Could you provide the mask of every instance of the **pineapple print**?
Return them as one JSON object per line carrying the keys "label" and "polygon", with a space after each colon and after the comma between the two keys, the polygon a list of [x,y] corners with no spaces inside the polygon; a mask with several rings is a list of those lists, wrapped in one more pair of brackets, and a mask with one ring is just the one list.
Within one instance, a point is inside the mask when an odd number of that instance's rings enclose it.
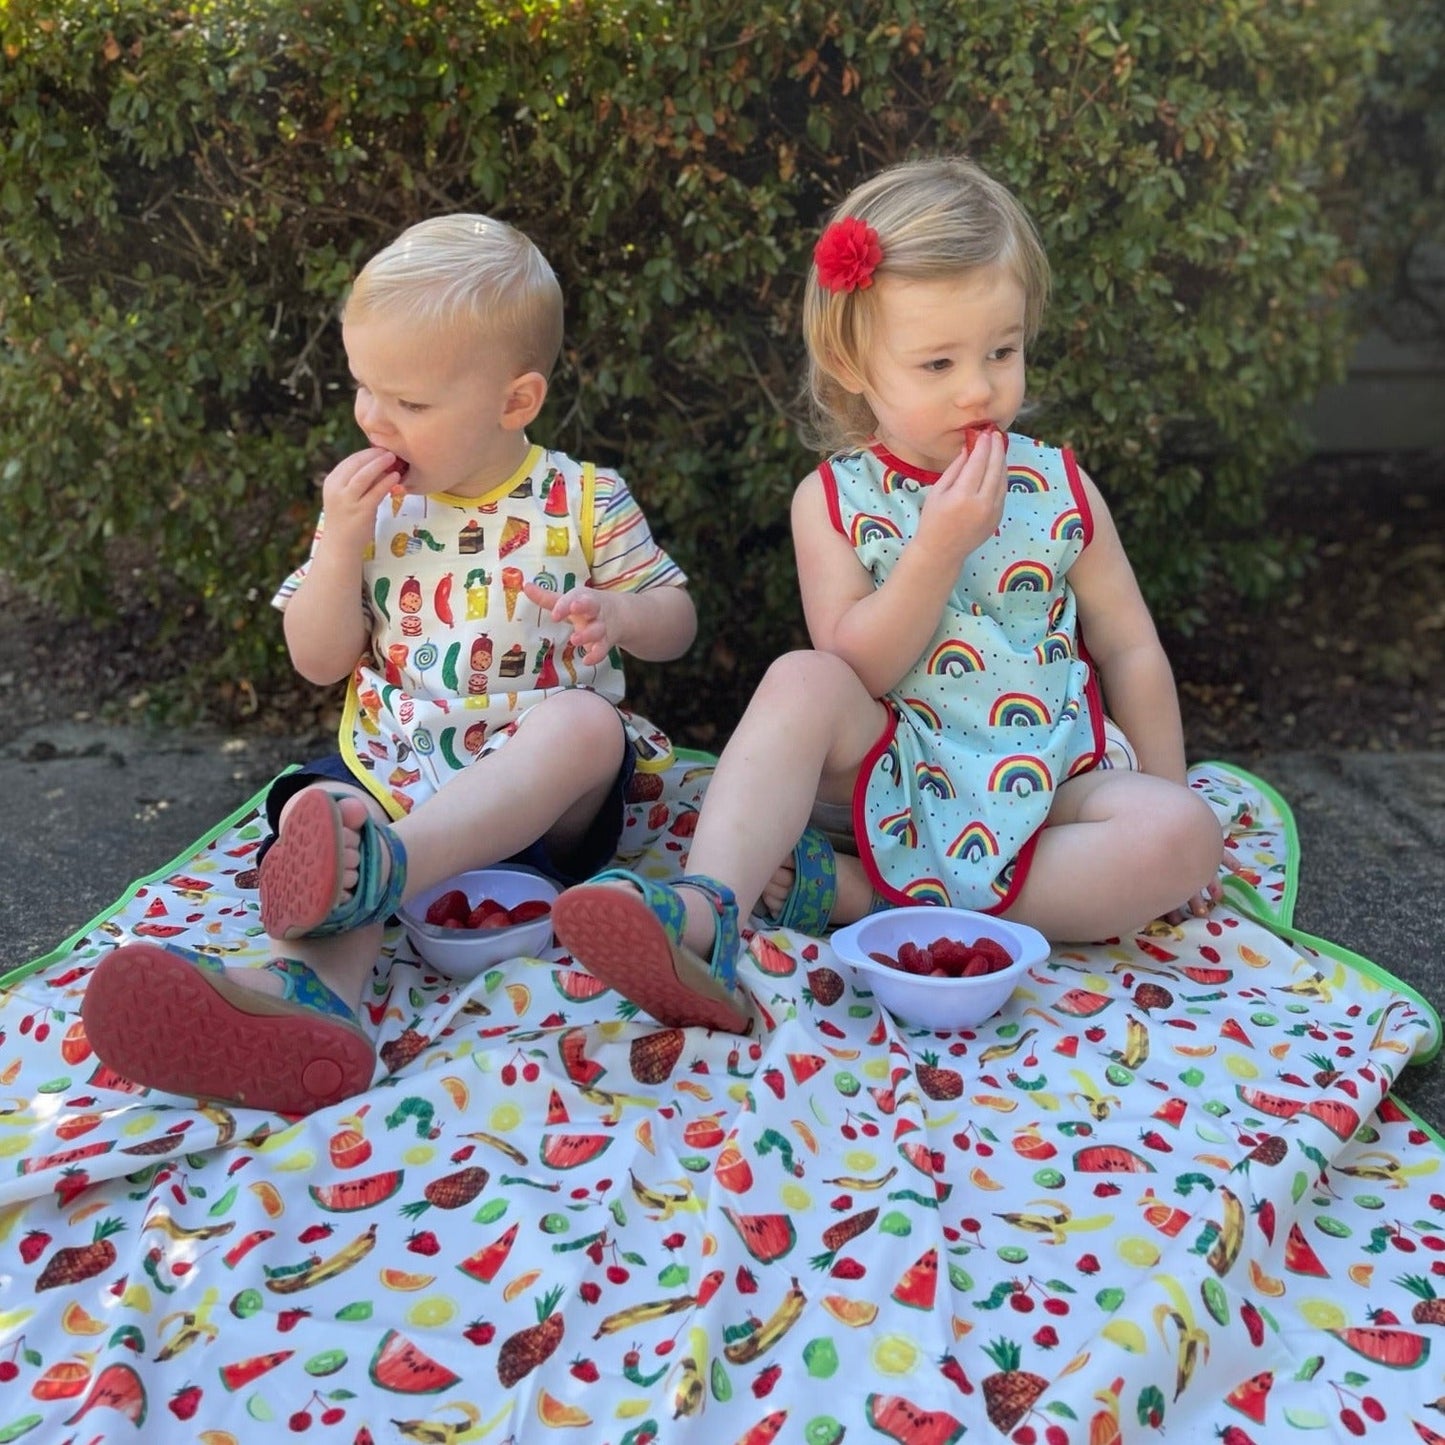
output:
{"label": "pineapple print", "polygon": [[865,1233],[877,1219],[879,1212],[878,1208],[871,1208],[859,1212],[828,1227],[821,1237],[826,1252],[813,1256],[810,1263],[818,1269],[831,1269],[840,1250],[853,1239]]}
{"label": "pineapple print", "polygon": [[409,1219],[417,1218],[432,1206],[444,1209],[460,1208],[475,1199],[488,1182],[489,1176],[487,1169],[477,1166],[472,1166],[427,1183],[424,1189],[424,1200],[412,1202],[402,1207],[401,1213]]}
{"label": "pineapple print", "polygon": [[929,1098],[942,1101],[957,1099],[963,1094],[963,1082],[961,1074],[952,1068],[939,1067],[937,1053],[925,1052],[915,1070],[915,1075],[920,1086]]}
{"label": "pineapple print", "polygon": [[1445,1299],[1439,1298],[1428,1276],[1406,1275],[1395,1281],[1418,1297],[1412,1311],[1412,1318],[1415,1323],[1445,1325]]}
{"label": "pineapple print", "polygon": [[985,1348],[985,1353],[998,1367],[998,1372],[985,1377],[981,1382],[987,1416],[997,1429],[1007,1434],[1021,1421],[1049,1384],[1043,1377],[1019,1369],[1021,1350],[1017,1343],[1002,1338]]}
{"label": "pineapple print", "polygon": [[1155,1009],[1169,1009],[1174,1003],[1174,995],[1166,988],[1153,982],[1141,982],[1133,997],[1134,1004],[1142,1012],[1148,1015]]}
{"label": "pineapple print", "polygon": [[805,992],[805,999],[826,1007],[835,1003],[842,997],[844,990],[844,983],[840,975],[831,967],[821,966],[808,971],[808,988]]}
{"label": "pineapple print", "polygon": [[405,1067],[431,1043],[430,1039],[417,1032],[414,1026],[420,1020],[414,1019],[404,1032],[396,1038],[382,1045],[379,1054],[389,1073],[396,1073]]}
{"label": "pineapple print", "polygon": [[99,1222],[95,1228],[92,1242],[83,1246],[59,1248],[47,1263],[36,1281],[35,1288],[37,1292],[55,1287],[76,1284],[100,1274],[115,1264],[118,1255],[111,1238],[126,1227],[121,1219],[109,1218]]}
{"label": "pineapple print", "polygon": [[644,1035],[632,1041],[629,1054],[631,1071],[635,1080],[645,1085],[657,1085],[666,1081],[671,1075],[684,1049],[685,1039],[682,1031],[676,1028]]}
{"label": "pineapple print", "polygon": [[560,1286],[549,1291],[535,1302],[539,1323],[516,1332],[504,1341],[498,1353],[497,1366],[498,1379],[504,1388],[510,1388],[549,1358],[561,1343],[564,1331],[564,1318],[555,1311],[564,1289]]}

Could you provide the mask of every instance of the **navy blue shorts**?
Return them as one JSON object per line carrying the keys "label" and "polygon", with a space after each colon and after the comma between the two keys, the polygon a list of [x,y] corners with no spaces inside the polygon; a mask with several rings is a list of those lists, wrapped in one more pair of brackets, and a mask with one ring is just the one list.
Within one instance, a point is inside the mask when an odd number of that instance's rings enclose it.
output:
{"label": "navy blue shorts", "polygon": [[[510,858],[497,861],[524,865],[543,874],[563,888],[582,882],[606,866],[613,858],[623,828],[625,795],[636,766],[636,750],[628,743],[614,785],[585,835],[565,857],[554,858],[544,838]],[[265,812],[272,836],[264,841],[257,853],[257,867],[274,840],[283,807],[296,793],[323,780],[360,784],[339,753],[324,756],[276,779],[266,795]]]}

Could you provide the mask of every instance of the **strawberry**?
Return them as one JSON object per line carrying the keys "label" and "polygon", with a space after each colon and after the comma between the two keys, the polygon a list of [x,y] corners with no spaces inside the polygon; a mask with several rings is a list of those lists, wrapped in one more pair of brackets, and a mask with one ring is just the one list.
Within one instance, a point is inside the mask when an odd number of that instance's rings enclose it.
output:
{"label": "strawberry", "polygon": [[848,1280],[855,1280],[863,1278],[866,1273],[866,1267],[860,1262],[850,1257],[844,1256],[836,1261],[830,1272],[833,1277]]}
{"label": "strawberry", "polygon": [[459,889],[452,889],[443,893],[428,906],[424,915],[425,922],[435,926],[445,926],[448,919],[454,918],[464,923],[471,911],[466,895]]}
{"label": "strawberry", "polygon": [[434,1232],[427,1230],[414,1232],[407,1237],[406,1248],[411,1252],[428,1257],[436,1255],[440,1249],[440,1244]]}
{"label": "strawberry", "polygon": [[318,1223],[309,1226],[298,1235],[298,1241],[305,1244],[314,1243],[327,1238],[334,1232],[334,1226],[323,1223]]}
{"label": "strawberry", "polygon": [[752,1383],[752,1393],[759,1399],[763,1398],[771,1392],[782,1374],[782,1366],[773,1364],[762,1370]]}
{"label": "strawberry", "polygon": [[490,1343],[495,1336],[496,1330],[494,1325],[484,1320],[475,1320],[464,1329],[463,1334],[468,1341],[477,1346],[484,1346]]}
{"label": "strawberry", "polygon": [[599,1370],[594,1362],[579,1355],[572,1363],[570,1367],[570,1373],[579,1380],[585,1383],[595,1383],[600,1377]]}
{"label": "strawberry", "polygon": [[23,1237],[19,1246],[19,1253],[24,1263],[31,1264],[41,1255],[51,1242],[51,1235],[41,1230],[32,1230]]}
{"label": "strawberry", "polygon": [[546,916],[551,912],[551,905],[544,899],[527,899],[513,906],[509,911],[512,924],[527,923]]}
{"label": "strawberry", "polygon": [[1156,1130],[1141,1131],[1140,1140],[1148,1148],[1161,1152],[1172,1152],[1172,1146]]}
{"label": "strawberry", "polygon": [[179,1420],[185,1421],[194,1417],[202,1397],[202,1390],[190,1383],[173,1393],[168,1403],[168,1407]]}
{"label": "strawberry", "polygon": [[973,1393],[974,1386],[967,1376],[958,1360],[950,1353],[946,1353],[939,1361],[941,1372],[962,1393],[966,1395]]}

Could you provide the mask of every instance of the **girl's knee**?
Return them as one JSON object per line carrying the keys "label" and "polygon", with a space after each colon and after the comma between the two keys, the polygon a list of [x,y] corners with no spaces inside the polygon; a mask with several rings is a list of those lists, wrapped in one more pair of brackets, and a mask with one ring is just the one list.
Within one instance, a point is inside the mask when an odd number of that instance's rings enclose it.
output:
{"label": "girl's knee", "polygon": [[771,663],[760,684],[756,696],[776,705],[780,701],[790,701],[814,708],[839,693],[862,692],[862,684],[848,664],[833,654],[811,650],[799,650],[781,655]]}

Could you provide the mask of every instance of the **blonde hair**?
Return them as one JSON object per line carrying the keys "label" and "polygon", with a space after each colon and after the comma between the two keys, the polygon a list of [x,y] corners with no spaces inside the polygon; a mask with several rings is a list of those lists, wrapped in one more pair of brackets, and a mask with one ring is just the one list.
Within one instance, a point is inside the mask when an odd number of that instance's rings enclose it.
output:
{"label": "blonde hair", "polygon": [[[883,257],[873,276],[925,281],[951,277],[974,269],[1001,265],[1009,268],[1026,291],[1025,342],[1036,336],[1050,290],[1050,266],[1032,222],[1009,190],[963,157],[948,156],[896,164],[861,184],[834,210],[829,223],[851,217],[866,221],[877,233]],[[807,378],[810,442],[824,452],[863,445],[873,435],[877,422],[866,399],[845,389],[841,376],[869,378],[868,361],[878,304],[876,286],[835,293],[821,286],[815,264],[810,267],[804,298],[803,327],[808,356]]]}
{"label": "blonde hair", "polygon": [[506,223],[483,215],[462,213],[432,218],[415,224],[368,261],[357,276],[343,308],[343,320],[384,313],[432,328],[470,328],[479,337],[507,346],[520,371],[536,371],[548,378],[560,352],[563,332],[563,304],[560,286],[548,262],[530,239]]}

